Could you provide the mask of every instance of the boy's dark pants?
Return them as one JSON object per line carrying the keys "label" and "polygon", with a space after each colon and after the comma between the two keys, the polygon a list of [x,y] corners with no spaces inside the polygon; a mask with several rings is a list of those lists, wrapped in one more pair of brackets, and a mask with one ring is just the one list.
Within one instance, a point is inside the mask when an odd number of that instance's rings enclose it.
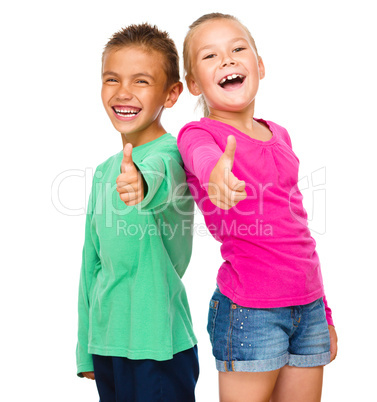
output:
{"label": "boy's dark pants", "polygon": [[194,392],[199,373],[197,346],[174,355],[173,359],[165,361],[145,360],[132,360],[121,357],[113,357],[93,355],[94,370],[97,387],[100,397],[100,402],[191,402],[195,401]]}

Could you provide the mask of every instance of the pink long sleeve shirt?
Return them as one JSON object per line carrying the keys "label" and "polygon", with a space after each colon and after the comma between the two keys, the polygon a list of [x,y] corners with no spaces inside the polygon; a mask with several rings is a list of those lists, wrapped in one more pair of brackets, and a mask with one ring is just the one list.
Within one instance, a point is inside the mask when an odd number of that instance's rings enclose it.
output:
{"label": "pink long sleeve shirt", "polygon": [[[267,125],[272,133],[272,138],[265,142],[254,139],[233,127],[224,123],[203,117],[199,122],[192,122],[183,127],[178,136],[178,146],[184,162],[190,190],[205,219],[206,225],[213,236],[222,243],[221,252],[224,261],[218,272],[217,283],[221,292],[239,305],[255,308],[273,308],[308,304],[323,296],[328,324],[333,325],[331,313],[325,298],[319,259],[315,248],[316,244],[310,233],[307,223],[307,215],[302,202],[303,196],[297,188],[299,161],[293,151],[289,135],[286,129],[270,121],[257,120]],[[235,136],[237,145],[232,172],[237,178],[246,182],[247,198],[229,210],[218,209],[209,199],[207,191],[210,174],[226,148],[227,138],[231,134]]]}

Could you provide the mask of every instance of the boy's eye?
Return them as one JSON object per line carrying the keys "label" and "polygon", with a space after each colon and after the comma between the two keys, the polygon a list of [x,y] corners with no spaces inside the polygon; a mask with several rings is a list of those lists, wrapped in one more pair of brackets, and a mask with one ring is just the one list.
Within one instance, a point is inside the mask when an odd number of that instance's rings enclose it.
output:
{"label": "boy's eye", "polygon": [[107,82],[116,83],[117,81],[117,80],[113,78],[109,78],[104,81]]}
{"label": "boy's eye", "polygon": [[136,81],[136,83],[147,84],[149,83],[145,80],[140,79]]}
{"label": "boy's eye", "polygon": [[238,47],[234,49],[233,52],[239,52],[245,49],[244,47]]}
{"label": "boy's eye", "polygon": [[210,55],[206,55],[203,59],[203,60],[208,59],[214,58],[215,56],[215,54],[208,54]]}

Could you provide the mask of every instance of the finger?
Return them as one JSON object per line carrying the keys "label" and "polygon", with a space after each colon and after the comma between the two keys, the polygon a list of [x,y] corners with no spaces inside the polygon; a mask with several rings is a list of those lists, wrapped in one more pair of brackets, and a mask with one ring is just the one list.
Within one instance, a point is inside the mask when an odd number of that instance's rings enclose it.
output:
{"label": "finger", "polygon": [[331,354],[330,360],[332,361],[336,358],[337,354],[337,346],[336,342],[331,342],[330,350]]}
{"label": "finger", "polygon": [[228,210],[235,206],[239,201],[241,201],[247,197],[246,193],[240,195],[240,193],[234,192],[232,196],[230,197],[219,197],[215,195],[209,196],[210,201],[217,207],[224,210]]}
{"label": "finger", "polygon": [[245,181],[238,180],[235,176],[234,179],[232,179],[228,185],[231,190],[233,191],[240,192],[244,192],[245,190],[246,185]]}
{"label": "finger", "polygon": [[137,174],[131,173],[126,173],[119,176],[118,177],[116,181],[117,187],[118,188],[120,188],[130,186],[139,186],[140,184],[140,179]]}
{"label": "finger", "polygon": [[130,193],[129,194],[135,193],[136,190],[134,189],[132,185],[125,183],[124,182],[122,186],[118,185],[116,191],[120,194]]}
{"label": "finger", "polygon": [[216,205],[219,208],[225,210],[229,210],[233,206],[229,204],[222,201],[216,200],[216,202],[213,202],[215,206]]}
{"label": "finger", "polygon": [[126,173],[129,169],[130,167],[134,167],[134,164],[132,158],[132,152],[133,148],[131,143],[127,143],[124,148],[123,151],[123,157],[121,165],[121,171],[122,173]]}
{"label": "finger", "polygon": [[133,206],[138,204],[144,199],[141,196],[140,197],[136,198],[138,199],[132,200],[126,203],[127,206]]}
{"label": "finger", "polygon": [[245,189],[246,185],[245,181],[239,181],[239,182],[233,189],[234,191],[241,192],[245,192],[246,194]]}
{"label": "finger", "polygon": [[245,191],[241,192],[236,191],[232,191],[231,196],[230,202],[233,203],[237,203],[246,199],[247,195]]}
{"label": "finger", "polygon": [[124,193],[120,194],[120,199],[128,205],[128,203],[137,199],[138,197],[138,195],[134,192],[130,193]]}
{"label": "finger", "polygon": [[140,180],[140,174],[135,167],[135,171],[129,171],[125,173],[121,173],[117,178],[116,181],[117,186],[119,187],[127,185],[132,185],[136,183]]}
{"label": "finger", "polygon": [[229,163],[229,168],[232,169],[234,161],[236,148],[236,140],[234,136],[233,135],[229,135],[227,138],[227,144],[223,155],[225,156]]}
{"label": "finger", "polygon": [[224,210],[228,210],[237,204],[238,200],[238,193],[233,192],[235,193],[231,196],[231,191],[227,187],[227,192],[228,196],[224,196],[223,194],[215,193],[209,196],[210,201],[216,206]]}
{"label": "finger", "polygon": [[139,203],[144,199],[143,194],[139,193],[134,193],[136,194],[121,194],[120,197],[123,202],[128,206],[131,206],[135,205]]}
{"label": "finger", "polygon": [[233,192],[233,191],[229,193],[229,197],[228,197],[223,200],[222,201],[231,208],[235,206],[241,201],[242,201],[247,197],[246,193]]}
{"label": "finger", "polygon": [[225,182],[226,184],[230,190],[239,191],[244,191],[246,183],[245,182],[240,180],[231,172],[229,172],[225,177]]}

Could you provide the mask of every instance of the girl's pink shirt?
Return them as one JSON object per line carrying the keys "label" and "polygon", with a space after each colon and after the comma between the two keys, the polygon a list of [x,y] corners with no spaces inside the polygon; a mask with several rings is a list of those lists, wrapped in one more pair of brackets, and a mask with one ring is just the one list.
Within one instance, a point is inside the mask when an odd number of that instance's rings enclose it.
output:
{"label": "girl's pink shirt", "polygon": [[[192,122],[183,127],[178,136],[178,147],[182,155],[191,192],[205,219],[208,229],[215,238],[222,243],[221,252],[224,261],[218,272],[217,281],[220,291],[234,302],[245,307],[260,308],[273,308],[308,304],[323,296],[328,324],[333,325],[332,316],[325,297],[319,259],[315,248],[316,244],[310,233],[307,221],[307,214],[303,206],[302,195],[297,186],[299,161],[292,149],[291,141],[286,129],[270,121],[257,120],[267,125],[272,133],[272,138],[265,142],[254,139],[233,127],[224,123],[203,117],[199,122]],[[246,182],[247,198],[229,210],[223,210],[217,207],[209,200],[207,190],[210,174],[226,147],[227,137],[232,134],[236,137],[237,145],[232,172],[237,178]]]}

